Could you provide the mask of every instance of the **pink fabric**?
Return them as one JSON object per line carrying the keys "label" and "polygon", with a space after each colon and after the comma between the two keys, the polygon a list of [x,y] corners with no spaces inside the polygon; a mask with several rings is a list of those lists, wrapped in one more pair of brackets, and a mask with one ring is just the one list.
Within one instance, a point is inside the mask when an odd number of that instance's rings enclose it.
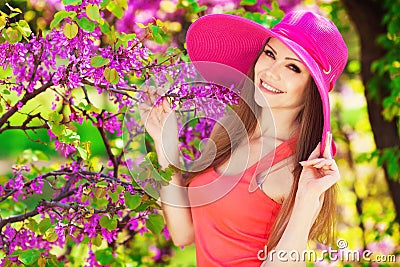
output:
{"label": "pink fabric", "polygon": [[[191,208],[195,232],[195,240],[197,263],[197,267],[232,266],[260,266],[261,262],[257,257],[257,252],[263,249],[269,237],[271,228],[281,207],[281,205],[274,201],[259,189],[252,192],[249,191],[249,185],[254,174],[259,172],[259,166],[274,164],[286,158],[294,153],[296,139],[292,139],[281,144],[277,148],[255,164],[244,171],[242,177],[232,190],[221,198],[208,204]],[[195,178],[190,184],[188,190],[190,202],[201,203],[202,194],[206,195],[210,192],[199,192],[190,188],[199,187],[212,182],[216,179],[230,179],[234,176],[222,176],[216,172],[212,167]]]}

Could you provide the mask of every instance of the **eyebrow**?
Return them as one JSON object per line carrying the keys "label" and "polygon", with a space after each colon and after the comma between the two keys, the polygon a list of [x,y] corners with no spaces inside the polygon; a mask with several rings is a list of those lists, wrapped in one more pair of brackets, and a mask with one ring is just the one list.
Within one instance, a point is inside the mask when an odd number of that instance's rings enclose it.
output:
{"label": "eyebrow", "polygon": [[268,44],[266,45],[272,50],[274,54],[277,54],[276,50],[273,48]]}
{"label": "eyebrow", "polygon": [[[303,62],[298,59],[289,57],[285,57],[286,60],[292,60],[297,61],[303,64],[304,64]],[[277,54],[276,50],[268,44],[265,44],[274,52],[272,53]]]}
{"label": "eyebrow", "polygon": [[298,61],[299,62],[303,64],[305,64],[303,62],[298,59],[295,58],[285,57],[285,59],[290,60]]}

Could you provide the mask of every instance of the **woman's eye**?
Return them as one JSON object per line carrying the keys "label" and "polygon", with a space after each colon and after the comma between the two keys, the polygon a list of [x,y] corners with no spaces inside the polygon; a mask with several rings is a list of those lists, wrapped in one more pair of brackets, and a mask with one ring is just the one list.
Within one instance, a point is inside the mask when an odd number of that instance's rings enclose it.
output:
{"label": "woman's eye", "polygon": [[288,67],[288,68],[297,73],[300,73],[301,72],[300,68],[293,64],[290,64]]}
{"label": "woman's eye", "polygon": [[272,58],[275,59],[275,56],[271,50],[265,50],[264,52],[267,56]]}

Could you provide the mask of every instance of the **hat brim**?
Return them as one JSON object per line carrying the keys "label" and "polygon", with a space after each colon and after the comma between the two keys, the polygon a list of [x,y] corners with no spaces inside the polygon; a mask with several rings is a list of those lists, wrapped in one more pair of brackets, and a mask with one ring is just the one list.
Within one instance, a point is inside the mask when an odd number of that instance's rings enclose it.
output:
{"label": "hat brim", "polygon": [[[330,107],[328,93],[331,88],[326,88],[321,71],[317,63],[307,51],[302,47],[288,38],[277,33],[272,30],[252,21],[238,16],[226,14],[211,14],[202,17],[195,21],[190,27],[187,33],[186,40],[186,46],[189,57],[194,64],[197,61],[205,61],[214,62],[227,65],[238,70],[243,74],[248,75],[255,63],[259,54],[269,37],[276,38],[286,45],[290,50],[294,52],[307,69],[312,77],[318,88],[322,103],[324,124],[321,145],[321,156],[325,146],[326,134],[330,129]],[[213,79],[218,75],[215,71],[203,70],[199,70],[206,80]],[[335,154],[335,147],[333,144],[332,149],[333,154]]]}

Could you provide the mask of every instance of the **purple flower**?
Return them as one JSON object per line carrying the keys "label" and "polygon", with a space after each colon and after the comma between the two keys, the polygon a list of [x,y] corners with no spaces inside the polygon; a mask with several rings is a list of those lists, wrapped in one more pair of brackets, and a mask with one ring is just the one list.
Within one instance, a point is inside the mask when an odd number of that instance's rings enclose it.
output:
{"label": "purple flower", "polygon": [[103,237],[108,243],[112,243],[113,241],[117,240],[117,229],[109,231],[107,229],[103,228],[101,228],[101,233]]}
{"label": "purple flower", "polygon": [[76,148],[72,145],[61,142],[57,140],[55,140],[55,149],[60,152],[60,154],[64,156],[65,157],[67,157],[76,151]]}

